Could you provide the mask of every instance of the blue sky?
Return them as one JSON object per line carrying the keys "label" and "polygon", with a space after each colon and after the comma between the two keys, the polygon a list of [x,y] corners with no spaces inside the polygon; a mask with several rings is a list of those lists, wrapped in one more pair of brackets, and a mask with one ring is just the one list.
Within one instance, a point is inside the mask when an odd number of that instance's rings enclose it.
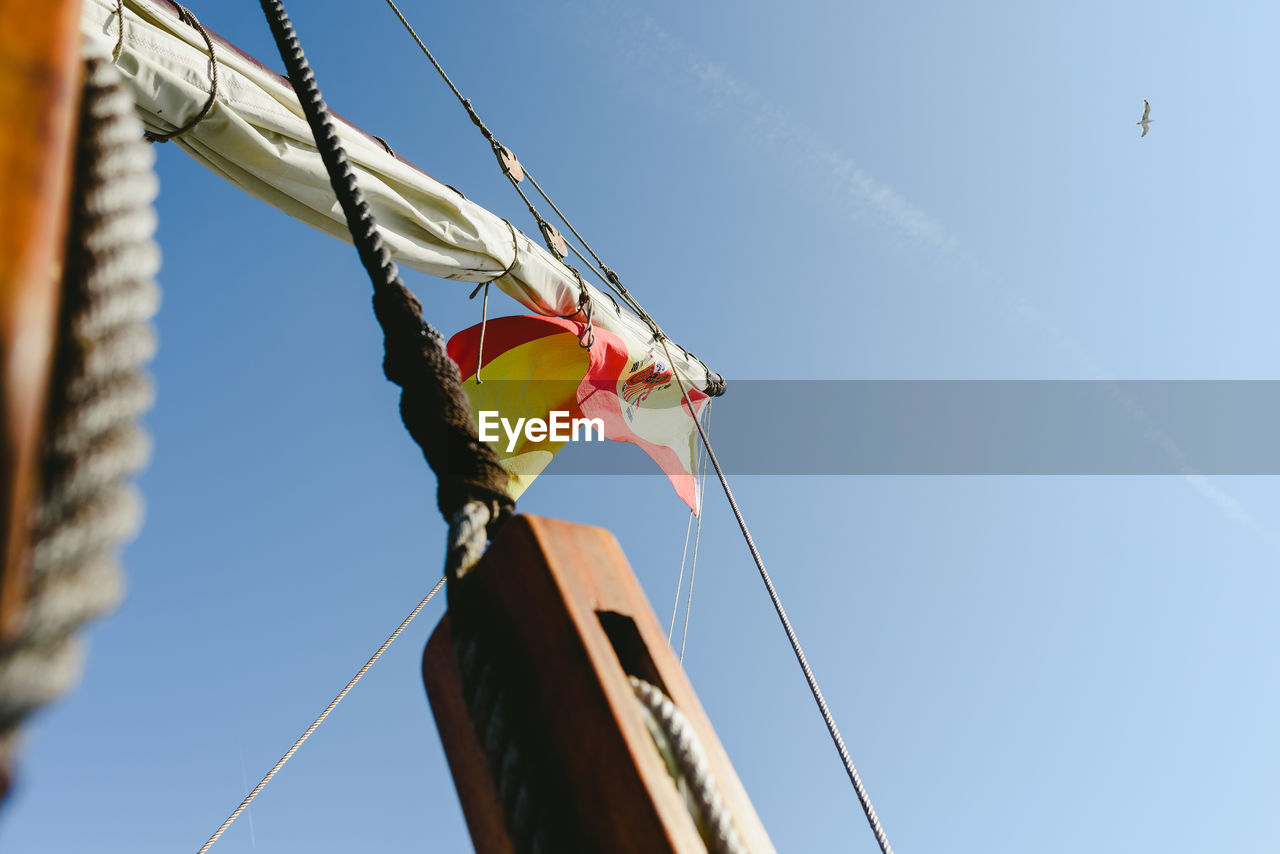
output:
{"label": "blue sky", "polygon": [[[594,0],[442,5],[406,0],[401,6],[465,93],[669,333],[733,382],[739,379],[1276,379],[1274,84],[1277,8],[1261,3],[924,4],[819,2],[715,4]],[[1274,478],[1082,477],[741,477],[733,485],[887,831],[898,852],[1272,851],[1277,848],[1276,566],[1280,497]],[[151,465],[140,481],[149,506],[145,530],[126,552],[129,599],[91,631],[84,683],[30,728],[18,791],[0,821],[0,844],[8,852],[195,851],[439,576],[443,535],[430,474],[398,421],[396,390],[381,377],[381,343],[354,251],[242,195],[170,146],[158,146],[164,296]],[[779,852],[876,849],[723,499],[709,487],[686,667]],[[220,852],[464,851],[467,836],[418,677],[418,656],[443,604],[434,602],[213,850]],[[290,8],[329,104],[471,199],[535,231],[475,130],[382,3],[313,2]],[[522,510],[611,528],[665,622],[670,613],[687,516],[662,477],[545,476],[521,499]],[[273,66],[280,66],[256,3],[193,5],[202,22]],[[479,321],[468,286],[407,274],[434,322],[448,333]],[[1152,133],[1138,139],[1142,98],[1152,101]],[[796,414],[797,433],[839,430]]]}

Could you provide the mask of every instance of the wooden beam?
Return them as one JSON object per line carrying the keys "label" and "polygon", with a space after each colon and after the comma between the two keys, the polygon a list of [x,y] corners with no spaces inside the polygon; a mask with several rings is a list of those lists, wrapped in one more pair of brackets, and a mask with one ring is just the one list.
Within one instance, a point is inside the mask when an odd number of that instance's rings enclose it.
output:
{"label": "wooden beam", "polygon": [[771,854],[773,847],[625,558],[614,536],[603,529],[522,515],[507,522],[479,565],[451,593],[451,613],[435,631],[424,655],[424,680],[478,854],[505,854],[512,850],[479,742],[464,705],[449,632],[463,632],[461,623],[512,649],[513,658],[526,662],[533,689],[517,699],[520,716],[537,727],[537,736],[559,766],[555,771],[565,790],[546,794],[572,802],[584,850],[641,854],[705,852],[706,847],[653,742],[627,676],[633,674],[663,689],[693,725],[704,748],[717,784],[748,851]]}
{"label": "wooden beam", "polygon": [[38,493],[40,441],[55,343],[59,290],[78,103],[82,77],[79,28],[80,0],[0,0],[0,560],[0,637],[14,632],[25,600],[29,558],[27,545],[32,501]]}

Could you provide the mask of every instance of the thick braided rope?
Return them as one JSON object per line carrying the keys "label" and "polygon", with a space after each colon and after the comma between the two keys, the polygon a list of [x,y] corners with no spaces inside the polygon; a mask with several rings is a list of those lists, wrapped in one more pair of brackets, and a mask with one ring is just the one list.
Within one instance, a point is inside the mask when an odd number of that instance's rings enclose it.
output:
{"label": "thick braided rope", "polygon": [[448,358],[442,335],[422,318],[421,305],[403,284],[361,192],[291,22],[281,0],[260,0],[289,76],[309,124],[361,260],[374,286],[374,311],[384,331],[386,352],[383,369],[389,379],[402,387],[401,412],[405,424],[438,478],[438,506],[447,520],[470,499],[481,499],[506,508],[512,503],[505,490],[509,479],[491,448],[480,442],[470,418],[469,406],[456,365]]}
{"label": "thick braided rope", "polygon": [[7,763],[19,723],[28,713],[67,691],[79,675],[81,650],[73,633],[85,622],[111,608],[120,597],[122,585],[116,552],[138,527],[142,504],[128,481],[148,460],[149,443],[137,420],[151,404],[152,388],[142,369],[156,348],[150,321],[158,306],[159,292],[153,278],[160,261],[154,241],[155,216],[151,205],[157,191],[151,148],[145,144],[130,93],[106,57],[88,60],[81,110],[75,180],[56,361],[51,386],[42,471],[43,484],[32,543],[31,581],[17,637],[0,647],[0,764]]}
{"label": "thick braided rope", "polygon": [[460,689],[500,805],[509,839],[516,854],[551,854],[558,851],[580,851],[584,843],[571,831],[578,823],[567,816],[567,802],[558,794],[565,791],[564,784],[558,780],[535,730],[523,709],[529,687],[521,672],[528,669],[512,661],[505,633],[488,631],[475,620],[457,619],[462,611],[451,601],[451,624],[453,648],[458,668]]}
{"label": "thick braided rope", "polygon": [[747,854],[747,849],[720,792],[701,743],[691,723],[662,690],[632,675],[629,680],[636,697],[657,726],[692,799],[695,822],[710,854]]}

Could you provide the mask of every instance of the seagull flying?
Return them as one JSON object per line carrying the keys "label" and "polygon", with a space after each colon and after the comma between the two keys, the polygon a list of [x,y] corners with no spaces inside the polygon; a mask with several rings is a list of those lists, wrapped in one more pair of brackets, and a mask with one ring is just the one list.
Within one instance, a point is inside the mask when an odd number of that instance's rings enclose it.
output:
{"label": "seagull flying", "polygon": [[1149,129],[1149,126],[1152,121],[1149,117],[1150,111],[1150,103],[1144,98],[1144,111],[1141,120],[1135,124],[1142,126],[1142,137],[1146,136]]}

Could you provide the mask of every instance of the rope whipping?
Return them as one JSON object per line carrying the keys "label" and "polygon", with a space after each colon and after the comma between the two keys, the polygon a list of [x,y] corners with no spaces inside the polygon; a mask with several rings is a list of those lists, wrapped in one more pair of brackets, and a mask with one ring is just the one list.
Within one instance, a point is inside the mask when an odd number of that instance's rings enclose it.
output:
{"label": "rope whipping", "polygon": [[336,706],[365,674],[444,585],[446,579],[442,576],[429,593],[424,597],[322,712],[219,827],[210,838],[199,850],[196,854],[205,854],[258,795],[283,766],[315,731]]}
{"label": "rope whipping", "polygon": [[[715,471],[790,644],[832,739],[876,840],[883,854],[892,854],[892,848],[844,742],[781,601],[722,468],[709,442],[708,435],[696,416],[683,381],[678,372],[672,371],[680,387],[683,401],[689,409],[703,445]],[[664,337],[661,342],[670,363],[671,359]]]}
{"label": "rope whipping", "polygon": [[747,854],[747,849],[720,792],[701,743],[692,725],[670,698],[659,688],[634,676],[628,678],[656,745],[685,800],[709,854]]}
{"label": "rope whipping", "polygon": [[67,691],[78,677],[83,650],[73,632],[116,604],[123,590],[117,551],[137,531],[142,504],[129,480],[147,461],[151,445],[138,420],[152,403],[152,386],[143,369],[156,349],[151,320],[160,302],[154,277],[159,265],[153,206],[158,184],[152,170],[153,154],[144,142],[132,95],[106,56],[87,59],[81,107],[57,344],[46,419],[41,478],[31,545],[31,576],[24,610],[15,637],[0,645],[0,766],[6,766],[15,746],[18,725],[29,713]]}

